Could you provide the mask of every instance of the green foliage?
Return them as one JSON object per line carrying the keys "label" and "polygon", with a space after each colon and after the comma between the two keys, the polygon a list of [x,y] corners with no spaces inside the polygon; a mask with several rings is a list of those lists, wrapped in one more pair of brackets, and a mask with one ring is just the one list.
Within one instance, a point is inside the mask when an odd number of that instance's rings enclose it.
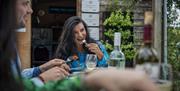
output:
{"label": "green foliage", "polygon": [[[167,21],[169,24],[173,24],[173,23],[178,17],[177,9],[180,9],[180,1],[178,0],[167,0],[167,11],[168,13],[167,14],[168,18],[167,16]],[[172,9],[173,5],[174,3],[174,9]]]}
{"label": "green foliage", "polygon": [[110,16],[110,17],[105,20],[103,24],[110,27],[111,25],[111,27],[115,27],[119,29],[120,30],[122,30],[122,28],[120,27],[125,26],[131,26],[132,24],[129,12],[128,10],[126,14],[125,15],[125,17],[123,14],[121,10],[119,9],[120,10],[113,11]]}
{"label": "green foliage", "polygon": [[[179,59],[177,59],[178,57],[177,58],[178,53],[178,49],[176,47],[176,43],[179,42],[180,42],[180,29],[175,29],[169,28],[168,31],[168,59],[171,64],[172,64],[173,70],[173,78],[174,76],[173,80],[174,78],[173,87],[173,91],[180,91],[180,56]],[[167,16],[168,16],[167,18],[168,24],[173,24],[173,22],[177,19],[178,13],[175,11],[178,9],[180,9],[180,1],[178,0],[167,0],[167,13],[168,11]],[[172,9],[173,3],[175,7],[174,8],[176,9]]]}
{"label": "green foliage", "polygon": [[136,51],[134,47],[133,48],[133,43],[129,43],[131,44],[123,45],[121,47],[123,52],[124,52],[126,59],[127,60],[131,60],[132,62]]}
{"label": "green foliage", "polygon": [[[178,0],[172,0],[174,3],[176,8],[180,9],[180,1]],[[170,1],[171,0],[169,0],[169,1]]]}
{"label": "green foliage", "polygon": [[105,29],[104,36],[109,39],[105,40],[107,41],[103,41],[104,44],[106,48],[109,53],[113,50],[113,42],[109,42],[114,40],[114,33],[116,32],[120,32],[122,36],[121,39],[121,48],[126,57],[126,60],[133,60],[134,55],[135,53],[135,49],[134,49],[132,40],[129,39],[133,37],[133,35],[131,33],[130,29],[132,26],[132,24],[130,14],[128,10],[126,13],[121,13],[123,12],[119,9],[115,11],[112,11],[110,16],[104,21],[103,26],[104,24],[106,31]]}
{"label": "green foliage", "polygon": [[168,31],[168,60],[171,65],[172,65],[173,71],[173,91],[180,91],[180,86],[179,88],[180,82],[180,56],[179,51],[177,47],[178,47],[180,46],[176,44],[179,42],[180,42],[180,35],[179,37],[180,33],[180,29],[175,29],[169,28]]}
{"label": "green foliage", "polygon": [[[179,41],[180,43],[180,35],[179,37],[180,33],[180,30],[174,29],[168,29],[168,56],[169,54],[168,58],[169,62],[173,65],[173,69],[179,71],[180,71],[180,59],[178,59],[177,54],[178,56],[177,52],[178,54],[178,49],[176,45]],[[179,55],[180,57],[180,54]]]}

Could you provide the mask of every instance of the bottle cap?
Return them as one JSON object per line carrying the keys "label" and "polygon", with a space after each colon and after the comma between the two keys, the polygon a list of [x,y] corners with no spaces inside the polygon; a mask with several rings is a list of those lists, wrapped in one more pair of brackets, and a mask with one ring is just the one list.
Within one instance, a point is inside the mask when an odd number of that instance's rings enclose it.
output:
{"label": "bottle cap", "polygon": [[151,26],[153,23],[153,15],[152,11],[146,11],[144,14],[144,24],[146,25],[150,24]]}
{"label": "bottle cap", "polygon": [[151,43],[152,41],[152,33],[153,35],[152,31],[153,33],[152,29],[153,19],[153,15],[152,11],[146,11],[144,15],[144,43]]}

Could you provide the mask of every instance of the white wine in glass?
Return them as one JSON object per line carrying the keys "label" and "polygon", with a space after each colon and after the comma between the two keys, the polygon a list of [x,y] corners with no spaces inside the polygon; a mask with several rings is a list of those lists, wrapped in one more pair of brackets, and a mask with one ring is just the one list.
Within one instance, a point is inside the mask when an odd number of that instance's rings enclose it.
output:
{"label": "white wine in glass", "polygon": [[95,69],[97,64],[96,59],[97,61],[97,56],[94,54],[87,54],[86,58],[86,62],[87,70],[91,70]]}

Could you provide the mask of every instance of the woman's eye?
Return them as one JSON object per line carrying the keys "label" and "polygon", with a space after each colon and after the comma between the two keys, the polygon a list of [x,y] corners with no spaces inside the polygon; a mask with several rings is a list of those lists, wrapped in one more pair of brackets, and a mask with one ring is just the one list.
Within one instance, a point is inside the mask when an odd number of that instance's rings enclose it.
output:
{"label": "woman's eye", "polygon": [[85,28],[81,29],[81,32],[85,31],[84,30],[84,29]]}

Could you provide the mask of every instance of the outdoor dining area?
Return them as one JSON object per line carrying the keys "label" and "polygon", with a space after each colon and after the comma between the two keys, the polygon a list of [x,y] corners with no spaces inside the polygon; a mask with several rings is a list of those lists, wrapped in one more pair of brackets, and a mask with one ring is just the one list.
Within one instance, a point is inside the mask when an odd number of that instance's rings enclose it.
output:
{"label": "outdoor dining area", "polygon": [[0,83],[1,91],[81,91],[180,91],[180,4],[179,0],[0,0]]}

